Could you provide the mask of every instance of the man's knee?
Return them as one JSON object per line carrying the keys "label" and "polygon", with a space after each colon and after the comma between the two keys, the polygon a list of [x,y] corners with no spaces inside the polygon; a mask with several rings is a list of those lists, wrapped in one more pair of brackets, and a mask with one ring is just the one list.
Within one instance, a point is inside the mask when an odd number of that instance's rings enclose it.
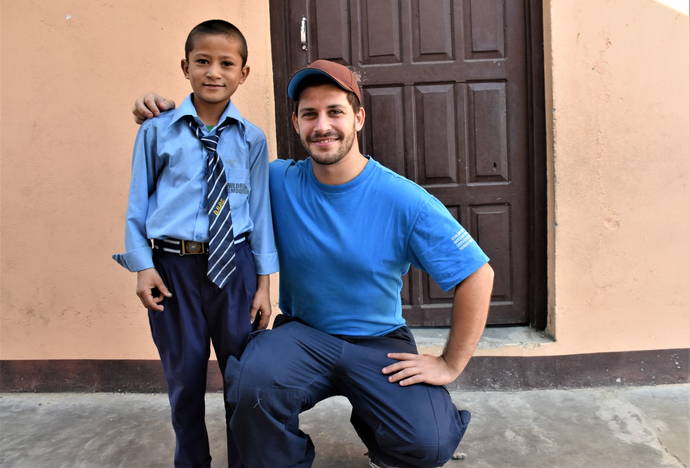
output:
{"label": "man's knee", "polygon": [[231,430],[241,432],[245,435],[237,435],[239,441],[253,432],[268,433],[289,426],[296,425],[297,418],[307,401],[305,392],[300,389],[275,387],[265,373],[260,370],[250,370],[245,368],[234,383],[230,386],[226,399],[231,416],[229,422]]}
{"label": "man's knee", "polygon": [[376,434],[377,443],[382,453],[380,455],[383,460],[392,465],[399,464],[404,466],[425,467],[437,467],[443,465],[451,458],[464,434],[470,419],[470,413],[464,410],[457,413],[457,428],[441,430],[436,423],[431,420],[427,421],[421,421],[413,430],[405,433],[392,433],[380,427]]}
{"label": "man's knee", "polygon": [[394,466],[435,467],[440,466],[444,461],[442,456],[446,449],[445,444],[440,444],[437,436],[429,434],[410,434],[400,437],[386,437],[378,436],[378,442],[380,453],[376,456],[388,464]]}
{"label": "man's knee", "polygon": [[232,411],[238,411],[243,414],[250,414],[258,411],[277,419],[286,420],[299,412],[305,401],[305,392],[297,388],[285,387],[279,383],[282,368],[276,367],[274,356],[258,347],[249,346],[239,362],[235,357],[229,358],[224,373],[226,384],[226,400]]}
{"label": "man's knee", "polygon": [[250,362],[251,358],[246,352],[241,362],[232,355],[227,361],[224,372],[225,390],[225,398],[227,403],[233,408],[242,403],[243,405],[250,404],[256,397],[256,389],[261,389],[270,388],[272,384],[271,372],[263,366],[257,366]]}

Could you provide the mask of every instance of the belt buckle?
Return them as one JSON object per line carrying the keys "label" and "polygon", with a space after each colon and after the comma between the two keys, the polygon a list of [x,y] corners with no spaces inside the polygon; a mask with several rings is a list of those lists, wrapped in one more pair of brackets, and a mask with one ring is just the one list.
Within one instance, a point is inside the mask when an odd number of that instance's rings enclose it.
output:
{"label": "belt buckle", "polygon": [[202,242],[192,241],[183,241],[181,247],[181,255],[189,255],[200,254],[204,253],[204,246]]}

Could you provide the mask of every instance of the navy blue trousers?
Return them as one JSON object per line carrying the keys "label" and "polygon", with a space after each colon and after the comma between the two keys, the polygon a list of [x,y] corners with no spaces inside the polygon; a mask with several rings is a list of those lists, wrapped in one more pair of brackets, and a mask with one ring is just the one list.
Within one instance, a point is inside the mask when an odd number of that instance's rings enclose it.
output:
{"label": "navy blue trousers", "polygon": [[[175,467],[210,467],[211,459],[205,422],[205,398],[208,361],[212,342],[222,373],[230,356],[239,357],[244,349],[251,327],[249,315],[252,301],[256,288],[256,272],[254,260],[248,242],[238,244],[235,261],[238,268],[221,290],[206,278],[208,255],[192,255],[186,256],[154,250],[154,265],[173,296],[164,300],[164,311],[149,310],[149,320],[153,338],[159,352],[167,384],[172,416],[172,424],[176,435]],[[228,451],[229,465],[236,466],[237,454],[228,433]],[[230,417],[226,403],[226,420]]]}
{"label": "navy blue trousers", "polygon": [[299,430],[298,414],[311,408],[320,401],[334,395],[344,395],[353,407],[350,421],[369,451],[370,457],[396,467],[434,467],[442,465],[452,456],[470,420],[470,412],[457,410],[444,387],[420,384],[405,387],[389,382],[380,369],[396,361],[385,356],[389,352],[417,353],[413,337],[406,327],[382,337],[336,337],[315,329],[295,320],[284,321],[272,330],[255,332],[240,360],[230,358],[226,370],[226,400],[233,410],[230,422],[231,433],[243,465],[250,468],[265,467],[310,467],[314,458],[314,446],[308,435]]}

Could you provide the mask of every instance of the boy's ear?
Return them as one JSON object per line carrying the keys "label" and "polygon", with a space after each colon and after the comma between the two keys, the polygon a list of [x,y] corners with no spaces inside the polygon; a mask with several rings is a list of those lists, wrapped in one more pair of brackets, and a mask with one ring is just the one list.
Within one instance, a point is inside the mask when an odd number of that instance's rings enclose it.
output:
{"label": "boy's ear", "polygon": [[189,79],[188,68],[188,63],[187,59],[181,59],[181,68],[186,79]]}
{"label": "boy's ear", "polygon": [[247,78],[250,72],[250,67],[248,66],[244,66],[241,71],[241,75],[240,84],[243,84]]}

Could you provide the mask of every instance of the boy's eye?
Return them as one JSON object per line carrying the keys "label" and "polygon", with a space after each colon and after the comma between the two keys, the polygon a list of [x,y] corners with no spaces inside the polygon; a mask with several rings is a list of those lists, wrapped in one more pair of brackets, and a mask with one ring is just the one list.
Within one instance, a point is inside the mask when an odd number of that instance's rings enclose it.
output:
{"label": "boy's eye", "polygon": [[222,62],[222,64],[224,67],[230,67],[234,65],[234,63],[229,61],[226,61]]}
{"label": "boy's eye", "polygon": [[200,64],[204,64],[208,63],[208,60],[204,59],[198,59],[197,58],[196,63]]}

